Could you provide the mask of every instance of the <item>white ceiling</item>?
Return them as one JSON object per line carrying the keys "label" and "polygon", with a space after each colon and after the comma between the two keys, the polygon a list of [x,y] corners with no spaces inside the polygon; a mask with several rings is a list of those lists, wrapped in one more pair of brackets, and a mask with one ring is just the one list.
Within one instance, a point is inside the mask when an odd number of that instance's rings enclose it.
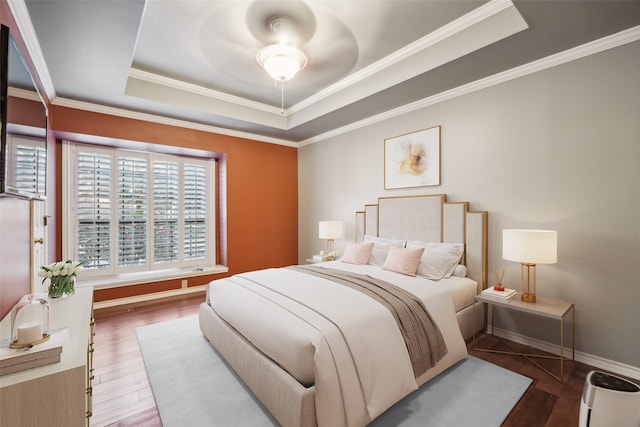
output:
{"label": "white ceiling", "polygon": [[[125,115],[148,114],[229,134],[295,146],[312,142],[408,104],[438,96],[469,84],[547,58],[631,28],[635,35],[640,24],[640,1],[616,1],[342,0],[236,0],[226,1],[204,0],[8,0],[44,83],[48,98],[55,104]],[[257,52],[272,40],[268,22],[274,16],[287,16],[296,26],[300,39],[298,46],[308,58],[308,65],[284,86],[284,115],[281,111],[281,90],[256,61]]]}

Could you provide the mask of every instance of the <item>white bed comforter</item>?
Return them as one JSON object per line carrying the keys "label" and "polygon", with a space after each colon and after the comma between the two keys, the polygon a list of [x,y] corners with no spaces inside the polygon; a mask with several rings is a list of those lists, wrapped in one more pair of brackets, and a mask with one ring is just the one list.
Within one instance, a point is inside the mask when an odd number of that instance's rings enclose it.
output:
{"label": "white bed comforter", "polygon": [[[293,337],[301,345],[306,346],[313,358],[317,421],[320,427],[364,426],[425,381],[421,378],[415,380],[405,343],[393,317],[385,307],[359,292],[325,279],[285,268],[255,271],[212,282],[208,290],[208,302],[218,314],[252,342],[252,337],[258,338],[268,349],[258,343],[257,347],[278,362],[280,352],[291,358],[291,346],[286,339]],[[458,327],[451,298],[444,292],[426,287],[409,277],[377,269],[375,275],[411,291],[420,297],[441,330],[447,344],[448,354],[428,373],[430,378],[466,356],[466,348]],[[362,273],[360,266],[332,263],[331,267]]]}

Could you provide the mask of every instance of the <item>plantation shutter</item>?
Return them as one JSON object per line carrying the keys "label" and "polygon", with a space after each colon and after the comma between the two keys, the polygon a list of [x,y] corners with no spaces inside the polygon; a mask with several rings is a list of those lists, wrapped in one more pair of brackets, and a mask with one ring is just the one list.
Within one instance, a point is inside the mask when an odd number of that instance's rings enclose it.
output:
{"label": "plantation shutter", "polygon": [[119,266],[123,267],[144,265],[147,260],[147,187],[148,171],[146,159],[137,157],[119,157],[118,162],[118,254]]}
{"label": "plantation shutter", "polygon": [[179,185],[179,171],[178,162],[155,160],[153,163],[153,197],[154,219],[153,227],[154,251],[154,263],[164,263],[173,262],[178,260],[179,240],[179,214],[180,210]]}
{"label": "plantation shutter", "polygon": [[64,142],[62,155],[71,162],[68,166],[63,162],[64,181],[63,204],[68,215],[63,215],[64,229],[68,233],[63,240],[63,252],[85,264],[84,277],[102,280],[111,279],[123,282],[133,282],[153,276],[161,277],[159,271],[171,269],[174,273],[180,269],[190,272],[196,269],[212,268],[215,262],[215,229],[212,225],[215,214],[215,185],[216,163],[210,159],[187,157]]}
{"label": "plantation shutter", "polygon": [[86,269],[96,269],[109,268],[111,264],[111,245],[110,241],[111,231],[111,188],[112,159],[110,155],[93,152],[79,152],[77,163],[77,185],[78,257]]}
{"label": "plantation shutter", "polygon": [[184,241],[184,260],[203,259],[206,255],[206,241],[207,233],[206,224],[207,202],[207,171],[206,166],[197,164],[184,163],[183,181]]}
{"label": "plantation shutter", "polygon": [[13,137],[15,144],[15,164],[16,178],[15,187],[23,193],[45,195],[46,169],[46,149],[42,140],[33,140],[22,137]]}

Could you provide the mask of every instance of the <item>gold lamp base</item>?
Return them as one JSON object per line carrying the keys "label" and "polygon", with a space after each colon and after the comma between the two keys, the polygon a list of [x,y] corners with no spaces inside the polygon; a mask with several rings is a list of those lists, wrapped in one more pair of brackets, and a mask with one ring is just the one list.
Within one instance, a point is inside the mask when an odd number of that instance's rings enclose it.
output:
{"label": "gold lamp base", "polygon": [[521,300],[525,302],[534,303],[536,302],[536,296],[535,294],[527,293],[523,293],[525,292],[521,293]]}
{"label": "gold lamp base", "polygon": [[521,279],[522,285],[521,300],[525,302],[532,303],[536,302],[536,263],[531,263],[521,262]]}

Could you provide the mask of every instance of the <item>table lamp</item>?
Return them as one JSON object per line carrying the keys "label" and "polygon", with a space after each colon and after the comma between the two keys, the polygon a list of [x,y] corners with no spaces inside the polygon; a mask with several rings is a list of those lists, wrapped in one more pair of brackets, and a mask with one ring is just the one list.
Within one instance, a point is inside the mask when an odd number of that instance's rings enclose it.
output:
{"label": "table lamp", "polygon": [[319,239],[327,239],[327,253],[332,252],[332,244],[334,240],[343,236],[343,223],[340,221],[319,221]]}
{"label": "table lamp", "polygon": [[505,229],[503,232],[503,259],[514,261],[521,262],[521,279],[522,285],[521,300],[527,302],[536,303],[536,264],[551,264],[557,262],[557,232],[550,230],[520,229]]}

